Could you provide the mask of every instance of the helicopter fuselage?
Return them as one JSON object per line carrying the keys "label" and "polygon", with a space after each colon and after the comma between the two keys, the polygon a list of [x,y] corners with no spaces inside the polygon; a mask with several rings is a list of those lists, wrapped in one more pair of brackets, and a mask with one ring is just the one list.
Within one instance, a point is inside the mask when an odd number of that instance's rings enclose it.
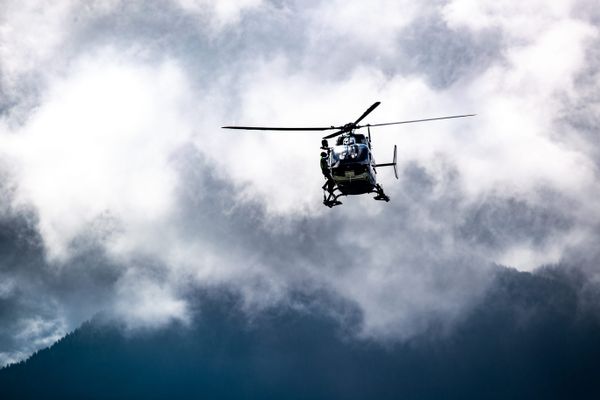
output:
{"label": "helicopter fuselage", "polygon": [[[340,126],[300,127],[231,126],[222,126],[226,129],[261,131],[335,131],[322,137],[321,149],[326,151],[321,154],[320,166],[326,181],[322,187],[323,191],[323,204],[331,208],[342,203],[337,199],[341,196],[375,193],[374,200],[390,201],[390,197],[385,194],[381,185],[376,182],[376,168],[383,167],[393,167],[396,179],[398,179],[396,156],[396,146],[394,146],[394,157],[391,163],[376,164],[372,155],[370,127],[386,126],[420,122],[441,120],[474,116],[475,114],[459,115],[373,124],[360,124],[373,110],[379,106],[381,102],[375,102],[356,120]],[[368,136],[354,132],[362,128],[367,128]],[[329,147],[328,139],[336,138],[335,146]]]}
{"label": "helicopter fuselage", "polygon": [[374,167],[375,163],[370,149],[368,144],[364,143],[354,143],[350,144],[342,144],[331,147],[329,153],[329,164],[332,177],[340,191],[346,195],[355,195],[369,193],[374,191],[376,184],[376,172]]}

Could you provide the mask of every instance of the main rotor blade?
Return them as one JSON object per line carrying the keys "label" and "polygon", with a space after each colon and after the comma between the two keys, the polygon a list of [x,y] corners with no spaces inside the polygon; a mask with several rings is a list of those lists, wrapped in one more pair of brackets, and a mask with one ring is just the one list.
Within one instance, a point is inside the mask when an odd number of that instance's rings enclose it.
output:
{"label": "main rotor blade", "polygon": [[348,131],[342,130],[340,130],[338,131],[323,137],[323,139],[329,139],[337,136]]}
{"label": "main rotor blade", "polygon": [[381,104],[379,101],[373,104],[357,119],[354,123],[354,124],[358,124],[361,121],[376,108]]}
{"label": "main rotor blade", "polygon": [[259,130],[282,131],[322,131],[335,129],[339,129],[342,127],[333,127],[335,126],[327,127],[268,127],[245,126],[224,126],[220,128],[226,129],[247,130]]}
{"label": "main rotor blade", "polygon": [[466,117],[476,116],[478,114],[470,114],[466,115],[460,115],[440,117],[423,119],[416,120],[412,120],[396,122],[385,123],[375,124],[368,124],[360,126],[356,127],[359,128],[370,126],[370,127],[383,126],[401,124],[406,124],[411,123],[431,121],[449,119],[461,118]]}

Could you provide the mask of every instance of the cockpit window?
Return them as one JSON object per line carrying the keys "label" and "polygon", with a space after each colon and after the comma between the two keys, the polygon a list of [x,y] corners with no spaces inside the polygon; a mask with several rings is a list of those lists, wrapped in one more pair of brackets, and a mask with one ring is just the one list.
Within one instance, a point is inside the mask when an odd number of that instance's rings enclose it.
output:
{"label": "cockpit window", "polygon": [[366,137],[362,134],[355,134],[355,137],[356,143],[365,144],[367,144]]}
{"label": "cockpit window", "polygon": [[363,144],[349,144],[345,145],[341,145],[333,147],[332,156],[332,163],[343,162],[341,163],[350,162],[363,162],[368,160],[368,147]]}
{"label": "cockpit window", "polygon": [[343,135],[338,137],[336,141],[336,145],[351,144],[367,144],[367,142],[366,137],[362,134],[355,134],[351,136],[349,136]]}

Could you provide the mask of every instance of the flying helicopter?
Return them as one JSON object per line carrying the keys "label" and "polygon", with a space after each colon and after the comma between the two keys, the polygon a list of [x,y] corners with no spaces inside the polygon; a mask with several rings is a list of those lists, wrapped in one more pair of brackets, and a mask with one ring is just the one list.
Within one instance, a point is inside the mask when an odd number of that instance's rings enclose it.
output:
{"label": "flying helicopter", "polygon": [[[339,198],[343,196],[376,193],[375,200],[389,202],[390,198],[384,191],[382,186],[376,181],[377,167],[393,167],[395,177],[398,179],[397,162],[397,148],[394,144],[393,161],[389,163],[377,164],[372,153],[371,127],[377,127],[422,122],[469,117],[477,114],[456,115],[405,121],[358,125],[362,120],[381,104],[378,100],[370,106],[357,120],[340,126],[318,127],[272,127],[250,126],[223,126],[224,129],[272,131],[325,131],[332,130],[336,131],[323,137],[321,143],[321,168],[327,182],[322,186],[323,192],[323,204],[330,208],[342,204]],[[367,135],[355,132],[363,128],[367,128]],[[336,138],[334,146],[330,146],[328,139]]]}

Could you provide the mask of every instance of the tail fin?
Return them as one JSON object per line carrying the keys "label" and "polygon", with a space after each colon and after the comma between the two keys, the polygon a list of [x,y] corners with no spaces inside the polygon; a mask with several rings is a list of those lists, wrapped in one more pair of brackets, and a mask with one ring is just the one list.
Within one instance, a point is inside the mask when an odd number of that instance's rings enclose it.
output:
{"label": "tail fin", "polygon": [[394,146],[393,161],[392,163],[376,164],[375,167],[382,167],[389,166],[393,166],[394,170],[394,174],[396,178],[397,179],[398,179],[397,162],[397,147],[395,144]]}

